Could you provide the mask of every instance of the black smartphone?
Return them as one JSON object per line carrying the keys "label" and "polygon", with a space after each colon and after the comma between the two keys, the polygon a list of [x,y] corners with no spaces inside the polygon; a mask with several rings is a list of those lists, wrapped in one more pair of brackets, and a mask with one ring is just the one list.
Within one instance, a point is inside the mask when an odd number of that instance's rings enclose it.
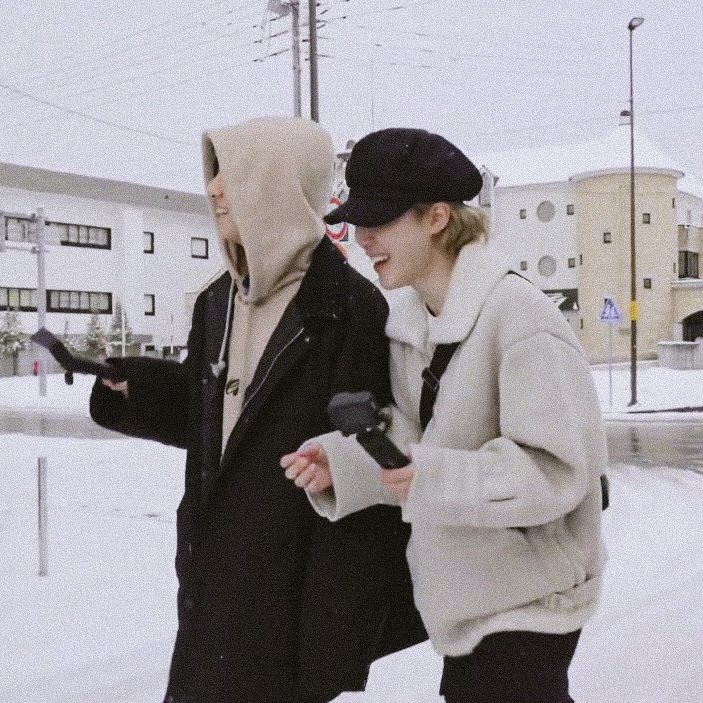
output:
{"label": "black smartphone", "polygon": [[72,354],[62,342],[44,326],[31,336],[32,341],[48,349],[51,354],[69,374],[78,373],[96,376],[118,382],[126,379],[125,375],[115,367],[107,363]]}

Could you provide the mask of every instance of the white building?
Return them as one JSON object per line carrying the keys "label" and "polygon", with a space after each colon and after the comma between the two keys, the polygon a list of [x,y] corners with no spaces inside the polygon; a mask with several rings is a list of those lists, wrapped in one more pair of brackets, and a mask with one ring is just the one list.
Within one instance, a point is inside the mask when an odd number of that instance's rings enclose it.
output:
{"label": "white building", "polygon": [[[624,318],[615,327],[615,355],[622,360],[629,356],[630,240],[630,130],[628,124],[614,130],[600,139],[539,149],[516,150],[475,158],[497,180],[483,205],[489,209],[493,221],[492,233],[513,256],[513,267],[551,295],[557,301],[593,360],[606,360],[609,356],[608,327],[599,320],[605,297],[613,297]],[[638,325],[638,357],[655,358],[661,340],[690,340],[703,336],[703,286],[698,265],[703,245],[703,182],[689,176],[640,131],[635,132],[636,286],[641,315]]]}
{"label": "white building", "polygon": [[37,328],[37,260],[32,251],[30,217],[42,207],[49,237],[60,239],[60,244],[46,249],[47,327],[57,334],[84,334],[92,311],[98,312],[106,329],[110,326],[117,303],[123,305],[130,328],[140,343],[140,352],[167,354],[185,345],[190,324],[189,296],[222,267],[214,227],[205,194],[194,194],[8,164],[0,164],[0,236],[7,246],[0,254],[0,310],[19,309],[23,331],[30,333]]}

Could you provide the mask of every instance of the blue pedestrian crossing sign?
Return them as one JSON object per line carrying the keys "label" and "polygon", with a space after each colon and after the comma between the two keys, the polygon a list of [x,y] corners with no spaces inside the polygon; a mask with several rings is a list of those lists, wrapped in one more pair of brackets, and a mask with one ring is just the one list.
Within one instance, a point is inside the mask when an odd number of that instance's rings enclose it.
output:
{"label": "blue pedestrian crossing sign", "polygon": [[602,312],[600,314],[600,321],[607,324],[612,324],[622,321],[622,316],[613,299],[607,296],[604,300],[604,304]]}

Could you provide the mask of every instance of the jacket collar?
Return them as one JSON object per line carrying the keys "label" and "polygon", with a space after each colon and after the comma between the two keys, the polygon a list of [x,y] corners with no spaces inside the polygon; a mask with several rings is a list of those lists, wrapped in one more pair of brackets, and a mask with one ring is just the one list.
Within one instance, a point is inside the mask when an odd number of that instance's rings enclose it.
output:
{"label": "jacket collar", "polygon": [[510,269],[505,254],[495,243],[474,242],[464,246],[461,250],[451,276],[448,293],[442,311],[429,327],[427,310],[416,291],[407,287],[389,295],[390,312],[386,329],[388,338],[422,349],[426,346],[463,341],[469,335],[475,324],[486,298]]}
{"label": "jacket collar", "polygon": [[294,303],[305,321],[315,318],[337,319],[341,308],[342,283],[344,276],[345,268],[348,264],[336,246],[325,236],[318,246],[313,250],[310,266],[303,279],[299,290],[294,298]]}

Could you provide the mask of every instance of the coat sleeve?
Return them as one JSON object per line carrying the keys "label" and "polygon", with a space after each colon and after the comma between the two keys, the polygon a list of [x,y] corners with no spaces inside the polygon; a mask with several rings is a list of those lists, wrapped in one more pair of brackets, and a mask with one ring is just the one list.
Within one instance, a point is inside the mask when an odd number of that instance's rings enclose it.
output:
{"label": "coat sleeve", "polygon": [[201,347],[203,339],[204,299],[202,295],[197,300],[194,309],[192,325],[188,341],[188,355],[183,363],[145,357],[112,358],[108,361],[124,370],[127,377],[129,393],[127,399],[103,385],[97,378],[90,397],[90,413],[93,420],[101,426],[132,436],[182,448],[188,448],[194,430],[190,421],[192,406],[191,390],[193,374],[197,374],[201,356]]}
{"label": "coat sleeve", "polygon": [[555,336],[542,332],[509,345],[503,354],[499,374],[499,411],[501,435],[473,451],[450,449],[424,444],[412,445],[411,453],[417,472],[411,484],[404,512],[405,520],[448,526],[503,527],[526,527],[547,523],[570,512],[591,492],[600,490],[599,478],[607,463],[607,452],[600,408],[588,366],[579,351]]}
{"label": "coat sleeve", "polygon": [[[384,331],[389,307],[380,291],[364,282],[350,298],[348,308],[348,322],[337,362],[332,393],[371,391],[380,405],[387,405],[391,400],[389,372],[389,343]],[[376,504],[395,504],[392,492],[384,490],[379,481],[379,467],[353,437],[344,437],[337,431],[310,440],[321,443],[329,456],[333,479],[333,489],[314,495],[308,494],[311,504],[318,513],[332,520],[336,520]]]}
{"label": "coat sleeve", "polygon": [[[336,520],[375,504],[400,505],[394,492],[382,486],[379,473],[380,468],[353,437],[344,437],[338,432],[333,432],[314,439],[324,447],[330,461],[330,467],[333,480],[333,489],[314,495],[308,494],[312,505],[318,513],[332,520]],[[402,451],[408,454],[412,442],[419,441],[421,433],[418,425],[404,415],[394,404],[386,408],[391,417],[390,426],[386,436]]]}

